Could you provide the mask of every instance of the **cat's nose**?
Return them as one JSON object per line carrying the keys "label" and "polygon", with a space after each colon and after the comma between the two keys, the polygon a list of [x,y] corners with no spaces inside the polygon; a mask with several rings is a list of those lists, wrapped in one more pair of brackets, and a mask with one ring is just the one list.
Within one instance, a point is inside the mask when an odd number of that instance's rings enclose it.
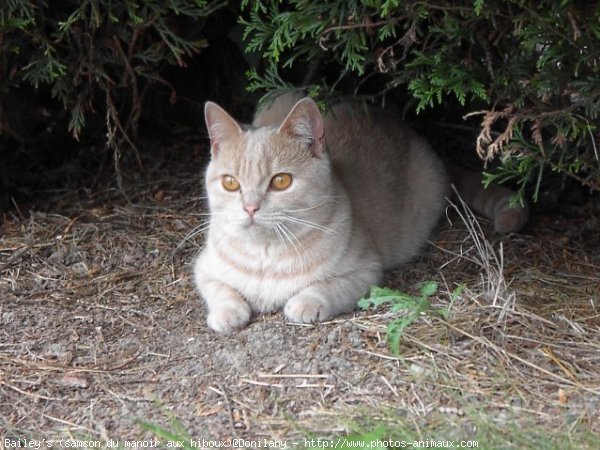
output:
{"label": "cat's nose", "polygon": [[247,212],[250,217],[253,217],[256,212],[260,209],[259,205],[254,203],[248,203],[250,204],[245,204],[244,207],[245,211]]}

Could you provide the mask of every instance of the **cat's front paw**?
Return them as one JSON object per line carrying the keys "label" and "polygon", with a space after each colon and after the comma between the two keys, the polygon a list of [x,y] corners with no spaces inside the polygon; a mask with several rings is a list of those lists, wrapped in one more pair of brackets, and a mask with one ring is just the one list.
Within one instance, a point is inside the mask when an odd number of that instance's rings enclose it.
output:
{"label": "cat's front paw", "polygon": [[251,317],[251,307],[244,301],[236,301],[211,310],[207,318],[207,322],[209,327],[214,330],[221,333],[226,334],[230,333],[235,330],[242,328],[247,325]]}
{"label": "cat's front paw", "polygon": [[313,296],[304,294],[300,294],[291,298],[286,304],[284,310],[285,315],[293,322],[300,323],[311,323],[320,322],[329,319],[332,315],[330,305],[323,299]]}

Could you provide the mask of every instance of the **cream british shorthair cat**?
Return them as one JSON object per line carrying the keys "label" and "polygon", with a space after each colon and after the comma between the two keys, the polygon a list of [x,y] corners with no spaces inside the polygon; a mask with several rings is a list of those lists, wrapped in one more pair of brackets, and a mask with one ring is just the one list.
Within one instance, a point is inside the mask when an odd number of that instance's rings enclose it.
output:
{"label": "cream british shorthair cat", "polygon": [[[206,171],[206,184],[210,213],[210,223],[205,245],[193,264],[195,283],[208,308],[208,325],[217,332],[228,333],[249,323],[253,312],[262,313],[282,309],[289,320],[300,323],[312,323],[326,320],[353,309],[360,297],[380,281],[384,270],[397,266],[415,256],[437,222],[446,204],[450,183],[444,166],[425,141],[399,120],[383,111],[367,110],[348,104],[336,105],[324,117],[311,99],[288,94],[280,97],[268,108],[257,113],[251,127],[242,126],[216,104],[210,102],[205,105],[205,116],[210,138],[212,157]],[[505,232],[519,229],[527,219],[527,208],[509,208],[511,191],[497,186],[484,192],[479,184],[461,179],[467,199],[494,221],[497,229]]]}

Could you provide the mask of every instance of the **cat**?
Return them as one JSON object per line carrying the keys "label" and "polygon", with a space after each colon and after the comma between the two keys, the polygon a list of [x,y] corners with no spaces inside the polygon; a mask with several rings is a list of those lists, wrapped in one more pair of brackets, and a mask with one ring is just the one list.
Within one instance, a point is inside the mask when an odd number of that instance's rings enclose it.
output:
{"label": "cat", "polygon": [[[287,93],[277,98],[271,106],[257,113],[251,127],[241,125],[215,103],[206,102],[205,117],[210,139],[211,155],[205,178],[210,214],[210,221],[205,246],[196,258],[193,268],[195,285],[208,306],[207,325],[218,332],[228,333],[248,325],[253,312],[264,313],[282,309],[289,320],[299,323],[312,323],[326,320],[353,309],[361,295],[381,280],[383,271],[400,265],[416,255],[438,221],[450,192],[450,179],[443,164],[424,139],[385,111],[369,110],[347,103],[336,105],[324,117],[312,99]],[[508,208],[511,191],[495,186],[486,194],[466,174],[457,172],[463,178],[458,188],[468,190],[468,200],[494,221],[501,232],[516,231],[527,221],[527,208]]]}

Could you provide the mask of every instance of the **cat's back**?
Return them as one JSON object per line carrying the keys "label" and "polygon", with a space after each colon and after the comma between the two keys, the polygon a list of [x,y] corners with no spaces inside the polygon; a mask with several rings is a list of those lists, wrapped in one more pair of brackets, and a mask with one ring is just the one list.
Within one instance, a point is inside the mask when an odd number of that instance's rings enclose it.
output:
{"label": "cat's back", "polygon": [[366,108],[362,105],[339,104],[325,118],[325,131],[328,151],[332,160],[334,169],[349,195],[355,216],[360,220],[369,231],[383,258],[385,267],[392,267],[413,257],[431,232],[443,210],[449,184],[443,164],[431,149],[427,142],[401,121],[393,110]]}

